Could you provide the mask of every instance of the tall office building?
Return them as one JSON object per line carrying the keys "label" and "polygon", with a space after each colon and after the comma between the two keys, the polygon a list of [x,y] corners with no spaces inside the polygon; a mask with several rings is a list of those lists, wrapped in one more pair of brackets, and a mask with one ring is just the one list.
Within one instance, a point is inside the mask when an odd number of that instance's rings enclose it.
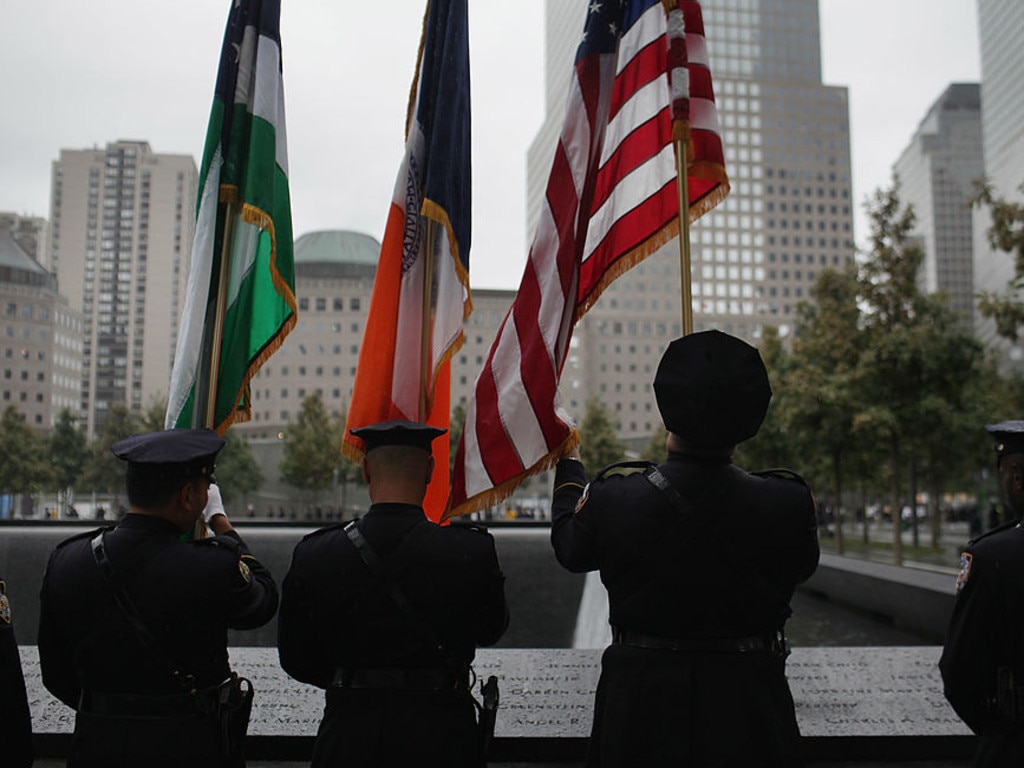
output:
{"label": "tall office building", "polygon": [[981,134],[980,91],[978,84],[960,83],[950,85],[930,108],[908,145],[894,165],[900,184],[900,197],[903,204],[912,206],[916,217],[915,234],[921,238],[925,256],[918,282],[926,293],[945,292],[950,298],[952,307],[963,317],[968,329],[972,327],[974,306],[972,213],[969,204],[974,182],[984,174]]}
{"label": "tall office building", "polygon": [[[1017,0],[977,0],[981,62],[981,118],[985,173],[997,196],[1018,201],[1024,199],[1021,186],[1024,181],[1024,92],[1019,85],[1024,69],[1024,46],[1020,45],[1018,34],[1024,27],[1024,4]],[[1004,293],[1014,272],[1013,256],[1002,252],[994,252],[988,245],[985,234],[990,222],[986,210],[977,209],[974,220],[974,277],[976,290]],[[994,323],[977,315],[976,332],[984,343],[1002,350],[1004,360],[1017,366],[1024,365],[1024,340],[1013,345],[996,338]]]}
{"label": "tall office building", "polygon": [[191,156],[158,154],[144,141],[115,141],[103,149],[63,150],[52,166],[50,228],[46,253],[48,266],[57,277],[60,291],[68,297],[72,308],[83,314],[85,332],[80,413],[91,437],[112,406],[120,404],[139,412],[154,399],[167,396],[193,237],[198,174]]}
{"label": "tall office building", "polygon": [[[756,343],[764,326],[776,326],[784,336],[792,332],[798,303],[810,299],[810,289],[822,269],[840,268],[854,259],[847,88],[822,85],[818,0],[703,0],[702,6],[719,117],[732,191],[724,203],[701,219],[691,230],[693,314],[695,330],[718,328]],[[679,244],[672,243],[614,282],[578,326],[561,383],[566,406],[580,417],[586,400],[597,397],[616,414],[620,436],[642,444],[660,424],[650,385],[659,356],[671,339],[681,334]],[[586,0],[549,0],[546,5],[546,119],[529,151],[527,170],[527,225],[531,240],[561,123],[573,59],[588,7]]]}

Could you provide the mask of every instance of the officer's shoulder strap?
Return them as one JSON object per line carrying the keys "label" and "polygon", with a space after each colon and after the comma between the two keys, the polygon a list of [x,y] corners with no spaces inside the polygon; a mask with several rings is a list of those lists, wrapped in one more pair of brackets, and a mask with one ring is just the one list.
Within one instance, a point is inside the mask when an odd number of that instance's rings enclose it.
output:
{"label": "officer's shoulder strap", "polygon": [[64,540],[57,545],[56,549],[59,549],[74,542],[86,539],[93,539],[99,534],[108,532],[114,529],[115,526],[105,526],[86,531],[75,535],[69,538]]}
{"label": "officer's shoulder strap", "polygon": [[453,519],[450,524],[452,529],[470,531],[476,533],[490,534],[487,526],[471,521],[464,522]]}
{"label": "officer's shoulder strap", "polygon": [[1022,522],[1016,518],[997,527],[985,532],[970,540],[967,544],[972,545],[984,539],[993,535],[1018,526]]}
{"label": "officer's shoulder strap", "polygon": [[355,520],[347,523],[341,522],[323,526],[307,534],[303,538],[304,540],[321,536],[333,531],[342,530],[348,525],[356,522]]}
{"label": "officer's shoulder strap", "polygon": [[805,486],[808,486],[806,479],[800,474],[793,470],[786,468],[772,468],[770,469],[757,471],[750,474],[760,477],[767,477],[776,478],[799,483]]}
{"label": "officer's shoulder strap", "polygon": [[600,470],[594,480],[617,476],[627,476],[644,473],[650,468],[656,466],[652,462],[646,461],[625,461],[609,465]]}

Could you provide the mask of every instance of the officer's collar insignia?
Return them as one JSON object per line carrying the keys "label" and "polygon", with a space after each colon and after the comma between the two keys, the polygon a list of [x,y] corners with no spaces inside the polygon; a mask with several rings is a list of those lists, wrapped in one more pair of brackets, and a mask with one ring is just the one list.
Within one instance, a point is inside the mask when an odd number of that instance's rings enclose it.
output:
{"label": "officer's collar insignia", "polygon": [[973,557],[970,553],[965,552],[961,554],[960,565],[960,570],[957,577],[956,584],[956,593],[958,596],[966,585],[970,575]]}
{"label": "officer's collar insignia", "polygon": [[251,582],[251,572],[248,566],[244,561],[240,559],[238,563],[240,573],[245,583],[248,584]]}
{"label": "officer's collar insignia", "polygon": [[12,623],[12,616],[9,601],[6,595],[6,585],[4,581],[0,581],[0,621],[9,625]]}

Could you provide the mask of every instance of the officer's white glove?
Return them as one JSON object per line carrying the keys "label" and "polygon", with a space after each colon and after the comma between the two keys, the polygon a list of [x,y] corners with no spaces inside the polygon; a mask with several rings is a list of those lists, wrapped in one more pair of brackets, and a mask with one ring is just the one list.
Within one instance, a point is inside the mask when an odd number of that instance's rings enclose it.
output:
{"label": "officer's white glove", "polygon": [[217,515],[222,515],[227,517],[219,489],[216,484],[210,484],[208,496],[208,501],[203,511],[202,516],[205,523],[209,525],[212,518]]}

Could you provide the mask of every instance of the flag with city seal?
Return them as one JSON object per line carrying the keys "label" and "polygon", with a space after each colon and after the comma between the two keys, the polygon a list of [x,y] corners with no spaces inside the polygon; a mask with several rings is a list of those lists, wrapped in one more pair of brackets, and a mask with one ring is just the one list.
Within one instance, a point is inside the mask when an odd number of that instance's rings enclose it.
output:
{"label": "flag with city seal", "polygon": [[279,348],[297,319],[280,40],[280,0],[234,0],[227,22],[201,168],[198,195],[196,232],[168,399],[166,427],[211,427],[222,433],[233,423],[250,419],[249,382],[265,361]]}

